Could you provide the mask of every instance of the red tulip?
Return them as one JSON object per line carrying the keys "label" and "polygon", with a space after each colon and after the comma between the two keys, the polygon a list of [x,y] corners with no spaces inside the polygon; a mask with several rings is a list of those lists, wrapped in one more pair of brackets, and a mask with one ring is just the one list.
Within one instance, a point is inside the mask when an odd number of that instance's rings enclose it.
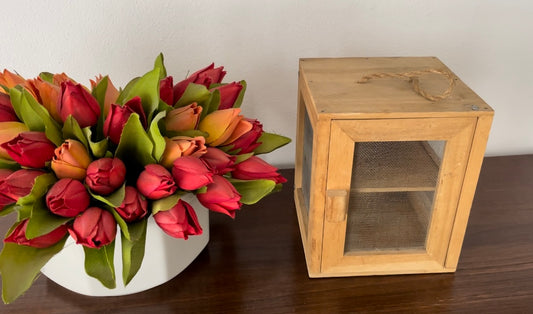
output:
{"label": "red tulip", "polygon": [[[6,122],[0,122],[0,144],[7,142],[16,137],[19,133],[29,131],[28,127],[24,124],[20,122],[12,121],[8,121]],[[0,158],[6,159],[10,160],[11,158],[5,149],[0,147]]]}
{"label": "red tulip", "polygon": [[[0,211],[7,205],[11,204],[16,202],[17,201],[9,196],[7,196],[0,192]],[[2,186],[2,185],[6,178],[14,172],[13,170],[5,169],[0,169],[0,190]]]}
{"label": "red tulip", "polygon": [[208,147],[206,152],[201,158],[209,167],[215,175],[223,175],[233,170],[235,168],[233,167],[236,157],[227,154],[221,150],[213,147]]}
{"label": "red tulip", "polygon": [[209,168],[206,166],[205,162],[195,157],[189,156],[185,156],[177,159],[173,162],[172,174],[178,187],[184,190],[195,190],[207,185],[208,184],[213,182],[213,175]]}
{"label": "red tulip", "polygon": [[10,98],[7,94],[0,93],[0,122],[13,121],[19,121],[19,120],[13,108],[11,103]]}
{"label": "red tulip", "polygon": [[46,136],[44,132],[29,131],[20,133],[16,137],[9,141],[0,145],[4,148],[11,158],[24,167],[39,168],[43,168],[47,162],[51,161],[54,156],[54,151],[56,147]]}
{"label": "red tulip", "polygon": [[125,182],[126,168],[123,162],[118,158],[102,158],[94,161],[87,166],[87,174],[85,178],[85,182],[90,189],[96,193],[102,195],[107,195],[111,193],[121,186]]}
{"label": "red tulip", "polygon": [[264,161],[258,157],[253,156],[240,163],[235,165],[235,169],[232,173],[232,177],[239,179],[248,180],[265,179],[275,181],[276,184],[283,183],[287,181],[281,174],[277,173],[278,169],[272,166]]}
{"label": "red tulip", "polygon": [[243,205],[240,201],[241,197],[232,184],[223,177],[218,175],[213,177],[213,183],[209,184],[206,192],[197,194],[197,197],[201,204],[212,211],[223,213],[233,218],[235,217],[235,211],[239,209]]}
{"label": "red tulip", "polygon": [[173,79],[172,75],[160,80],[160,99],[170,106],[174,105],[173,86]]}
{"label": "red tulip", "polygon": [[82,180],[86,177],[86,170],[91,161],[91,160],[87,151],[83,144],[75,140],[67,139],[63,144],[55,149],[54,156],[51,163],[51,167],[58,178],[70,178]]}
{"label": "red tulip", "polygon": [[239,82],[233,82],[228,84],[222,85],[213,89],[214,90],[219,90],[221,99],[219,104],[218,110],[228,109],[233,107],[240,93],[244,86]]}
{"label": "red tulip", "polygon": [[175,104],[181,97],[190,83],[200,84],[206,86],[208,89],[212,84],[216,84],[221,82],[226,73],[223,69],[223,67],[214,68],[214,63],[213,63],[207,67],[196,72],[191,75],[186,79],[176,84],[173,89],[174,93],[173,100]]}
{"label": "red tulip", "polygon": [[4,240],[5,243],[15,243],[19,245],[23,245],[38,248],[44,248],[49,247],[55,244],[61,240],[65,236],[67,232],[67,227],[64,225],[62,225],[50,232],[41,236],[30,239],[26,238],[26,233],[27,225],[30,219],[26,219],[19,223],[15,228]]}
{"label": "red tulip", "polygon": [[[45,173],[39,170],[21,169],[8,175],[2,180],[0,182],[0,194],[2,198],[11,199],[15,202],[21,197],[28,195],[31,191],[34,185],[36,177],[37,177]],[[3,175],[7,175],[6,171]]]}
{"label": "red tulip", "polygon": [[109,112],[104,123],[103,130],[105,136],[108,136],[113,143],[118,144],[124,127],[129,118],[132,113],[137,113],[143,126],[145,129],[147,125],[146,116],[143,109],[140,97],[136,96],[127,102],[122,106],[116,104],[112,104]]}
{"label": "red tulip", "polygon": [[233,150],[238,150],[237,153],[240,154],[244,154],[252,152],[256,148],[261,145],[261,142],[257,142],[257,141],[263,132],[262,124],[256,119],[251,119],[246,118],[242,119],[245,120],[252,124],[252,129],[249,131],[243,134],[232,142],[227,145]]}
{"label": "red tulip", "polygon": [[117,229],[116,222],[112,214],[109,212],[97,207],[90,207],[74,220],[73,225],[68,230],[70,234],[77,243],[92,248],[99,248],[112,242],[115,238]]}
{"label": "red tulip", "polygon": [[197,215],[192,207],[186,202],[180,199],[176,205],[169,210],[157,212],[154,216],[154,220],[164,232],[173,237],[187,239],[189,235],[200,235],[203,231],[198,221]]}
{"label": "red tulip", "polygon": [[137,188],[141,194],[150,199],[154,200],[166,197],[172,195],[176,191],[177,187],[172,176],[169,171],[162,166],[158,164],[149,164],[145,166],[145,170],[139,175],[137,182]]}
{"label": "red tulip", "polygon": [[132,222],[141,219],[147,215],[147,201],[135,188],[130,186],[126,186],[125,191],[125,197],[122,203],[116,210],[121,217],[127,222]]}
{"label": "red tulip", "polygon": [[87,209],[90,203],[90,197],[84,185],[80,181],[69,178],[63,178],[56,182],[48,191],[46,197],[46,203],[49,210],[54,214],[65,217],[75,217],[86,209]]}
{"label": "red tulip", "polygon": [[75,84],[70,81],[61,83],[61,93],[62,95],[59,107],[59,113],[63,123],[71,114],[82,128],[96,124],[100,115],[100,106],[94,97],[80,84]]}

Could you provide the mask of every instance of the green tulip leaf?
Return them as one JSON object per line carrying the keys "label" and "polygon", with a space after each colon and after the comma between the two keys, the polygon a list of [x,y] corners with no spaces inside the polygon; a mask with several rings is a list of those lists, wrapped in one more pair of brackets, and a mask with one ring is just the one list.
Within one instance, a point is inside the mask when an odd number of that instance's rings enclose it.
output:
{"label": "green tulip leaf", "polygon": [[148,130],[148,135],[150,139],[153,144],[153,150],[152,155],[158,162],[162,156],[165,149],[166,143],[164,138],[160,131],[159,127],[159,123],[166,115],[166,111],[162,111],[157,114],[152,121]]}
{"label": "green tulip leaf", "polygon": [[32,131],[36,131],[45,132],[47,138],[57,146],[61,145],[63,141],[62,134],[59,124],[52,118],[46,108],[40,104],[35,99],[27,90],[23,89],[20,92],[16,87],[11,90],[19,91],[22,95],[14,95],[17,99],[17,110],[13,104],[13,107],[17,115],[28,127]]}
{"label": "green tulip leaf", "polygon": [[233,108],[239,108],[241,105],[243,101],[245,92],[246,92],[247,84],[245,80],[241,80],[240,82],[242,86],[242,88],[239,94],[234,103]]}
{"label": "green tulip leaf", "polygon": [[107,90],[109,83],[109,77],[105,75],[92,90],[92,94],[97,101],[100,107],[100,114],[98,119],[96,128],[97,138],[103,138],[103,127],[106,116],[105,107],[105,101]]}
{"label": "green tulip leaf", "polygon": [[161,70],[158,68],[156,68],[151,71],[147,73],[135,82],[124,99],[125,103],[126,102],[138,95],[141,99],[144,111],[147,117],[148,121],[151,121],[152,115],[159,105],[159,78]]}
{"label": "green tulip leaf", "polygon": [[[6,205],[0,211],[0,217],[2,217],[7,215],[17,210],[18,210],[19,206],[14,203]],[[18,221],[20,221],[19,219]]]}
{"label": "green tulip leaf", "polygon": [[49,72],[41,72],[39,75],[40,78],[45,81],[53,84],[53,80],[54,74]]}
{"label": "green tulip leaf", "polygon": [[153,201],[152,206],[152,215],[154,215],[161,211],[165,211],[169,210],[176,205],[181,197],[180,193],[175,193],[167,197],[157,200]]}
{"label": "green tulip leaf", "polygon": [[125,185],[124,183],[121,187],[112,193],[108,195],[100,195],[93,193],[90,189],[89,192],[92,197],[114,208],[115,207],[119,207],[122,203],[124,199],[125,195]]}
{"label": "green tulip leaf", "polygon": [[126,163],[127,166],[129,162],[135,161],[143,166],[157,162],[152,155],[154,148],[154,146],[148,135],[145,131],[140,121],[138,114],[134,113],[130,115],[123,129],[121,137],[115,155]]}
{"label": "green tulip leaf", "polygon": [[253,152],[245,154],[237,155],[236,154],[235,164],[241,163],[242,162],[248,159],[254,155],[254,153]]}
{"label": "green tulip leaf", "polygon": [[11,303],[29,288],[40,273],[40,269],[56,254],[63,249],[66,240],[69,236],[65,236],[61,241],[47,248],[36,248],[28,246],[20,245],[13,243],[4,243],[4,247],[0,255],[0,271],[2,278],[2,298],[5,303]]}
{"label": "green tulip leaf", "polygon": [[108,152],[108,142],[109,142],[107,138],[105,138],[97,142],[93,142],[92,137],[92,132],[89,126],[82,129],[82,130],[89,145],[90,150],[92,154],[95,158],[100,158],[105,157],[107,152]]}
{"label": "green tulip leaf", "polygon": [[262,144],[256,148],[253,152],[256,154],[261,154],[268,153],[287,144],[291,142],[291,139],[287,137],[271,133],[264,132],[257,141]]}
{"label": "green tulip leaf", "polygon": [[65,121],[63,125],[62,134],[63,134],[63,138],[68,139],[72,139],[76,140],[80,142],[84,145],[87,150],[89,150],[89,146],[88,141],[86,137],[78,123],[73,117],[72,115],[69,115]]}
{"label": "green tulip leaf", "polygon": [[201,119],[202,119],[208,114],[213,112],[217,110],[220,104],[221,99],[220,92],[219,90],[214,90],[211,94],[209,99],[207,101],[200,103],[200,106],[202,106]]}
{"label": "green tulip leaf", "polygon": [[127,239],[123,233],[121,238],[122,242],[122,255],[123,271],[122,275],[124,284],[127,285],[133,278],[141,267],[145,252],[145,246],[147,227],[147,218],[137,222],[130,224],[130,239]]}
{"label": "green tulip leaf", "polygon": [[12,160],[4,159],[5,158],[0,158],[0,168],[3,169],[7,169],[16,170],[20,169],[20,164]]}
{"label": "green tulip leaf", "polygon": [[126,102],[126,98],[130,93],[133,87],[137,82],[140,78],[141,77],[137,77],[129,81],[124,89],[120,92],[118,97],[117,98],[116,103],[121,105],[125,103]]}
{"label": "green tulip leaf", "polygon": [[31,217],[28,222],[26,232],[26,236],[29,240],[46,234],[56,229],[60,226],[73,219],[74,218],[62,217],[54,214],[49,211],[44,202],[44,197],[42,199],[35,201],[32,207],[32,212]]}
{"label": "green tulip leaf", "polygon": [[115,209],[116,208],[109,207],[111,208],[108,208],[113,215],[119,226],[124,236],[128,239],[130,239],[130,234],[128,225],[126,222]]}
{"label": "green tulip leaf", "polygon": [[164,57],[162,53],[160,53],[156,59],[154,63],[154,69],[158,69],[160,70],[159,74],[159,78],[160,80],[165,78],[167,77],[167,73],[166,69],[164,65]]}
{"label": "green tulip leaf", "polygon": [[107,288],[112,289],[116,287],[114,264],[114,257],[115,241],[98,249],[84,246],[83,247],[85,254],[85,270],[88,275],[97,279]]}
{"label": "green tulip leaf", "polygon": [[190,83],[185,90],[183,94],[174,106],[176,108],[188,105],[194,102],[201,103],[209,99],[211,94],[205,86],[200,84]]}
{"label": "green tulip leaf", "polygon": [[274,181],[261,179],[257,180],[242,180],[230,179],[230,181],[235,188],[241,195],[241,202],[248,205],[255,204],[264,197],[272,192],[275,187],[276,183]]}
{"label": "green tulip leaf", "polygon": [[35,178],[34,183],[30,192],[28,195],[21,197],[17,200],[17,204],[22,206],[26,205],[30,205],[47,193],[49,187],[53,185],[57,180],[55,176],[51,173],[44,173]]}

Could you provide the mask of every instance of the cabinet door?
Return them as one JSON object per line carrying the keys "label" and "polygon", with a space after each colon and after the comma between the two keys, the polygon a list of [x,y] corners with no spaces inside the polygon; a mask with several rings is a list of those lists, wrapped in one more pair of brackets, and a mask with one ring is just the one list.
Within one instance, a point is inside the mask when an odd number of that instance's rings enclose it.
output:
{"label": "cabinet door", "polygon": [[419,119],[339,120],[332,120],[328,166],[323,245],[322,272],[334,275],[415,273],[447,271],[444,267],[450,237],[476,122],[476,118],[425,118]]}

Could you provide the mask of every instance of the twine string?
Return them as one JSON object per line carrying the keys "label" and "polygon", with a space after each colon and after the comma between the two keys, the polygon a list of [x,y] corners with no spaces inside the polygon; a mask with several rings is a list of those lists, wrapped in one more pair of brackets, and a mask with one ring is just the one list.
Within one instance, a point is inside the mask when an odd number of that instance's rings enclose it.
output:
{"label": "twine string", "polygon": [[[427,70],[414,71],[397,73],[387,72],[375,73],[363,76],[357,83],[365,83],[372,79],[389,78],[408,78],[415,92],[428,100],[435,102],[446,98],[450,96],[452,92],[455,85],[455,80],[453,74],[448,71],[435,69],[425,69]],[[443,93],[435,95],[430,94],[420,87],[419,77],[425,74],[429,74],[430,73],[441,75],[447,78],[448,82],[448,87]]]}

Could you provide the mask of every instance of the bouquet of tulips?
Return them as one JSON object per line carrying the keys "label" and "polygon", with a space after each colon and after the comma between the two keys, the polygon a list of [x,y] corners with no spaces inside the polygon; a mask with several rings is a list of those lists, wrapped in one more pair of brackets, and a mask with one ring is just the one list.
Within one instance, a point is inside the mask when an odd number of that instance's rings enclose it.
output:
{"label": "bouquet of tulips", "polygon": [[[41,73],[37,78],[27,79],[6,70],[0,74],[0,215],[17,212],[16,223],[8,230],[0,257],[0,270],[2,277],[2,295],[4,302],[10,303],[28,289],[48,260],[61,250],[69,236],[85,250],[85,265],[101,265],[112,268],[115,237],[120,236],[123,244],[122,255],[124,284],[128,283],[135,275],[143,260],[148,216],[152,216],[159,227],[170,236],[183,239],[203,233],[193,207],[180,198],[190,192],[208,209],[234,217],[243,204],[252,204],[281,187],[285,180],[274,167],[258,157],[290,142],[288,138],[264,131],[260,121],[242,116],[240,107],[246,87],[245,81],[222,83],[225,73],[224,68],[211,65],[196,72],[175,84],[172,76],[167,76],[162,56],[158,55],[153,70],[132,80],[122,89],[115,88],[108,76],[98,76],[88,89],[64,74]],[[86,272],[110,288],[114,288],[114,273],[94,271],[86,267]]]}

